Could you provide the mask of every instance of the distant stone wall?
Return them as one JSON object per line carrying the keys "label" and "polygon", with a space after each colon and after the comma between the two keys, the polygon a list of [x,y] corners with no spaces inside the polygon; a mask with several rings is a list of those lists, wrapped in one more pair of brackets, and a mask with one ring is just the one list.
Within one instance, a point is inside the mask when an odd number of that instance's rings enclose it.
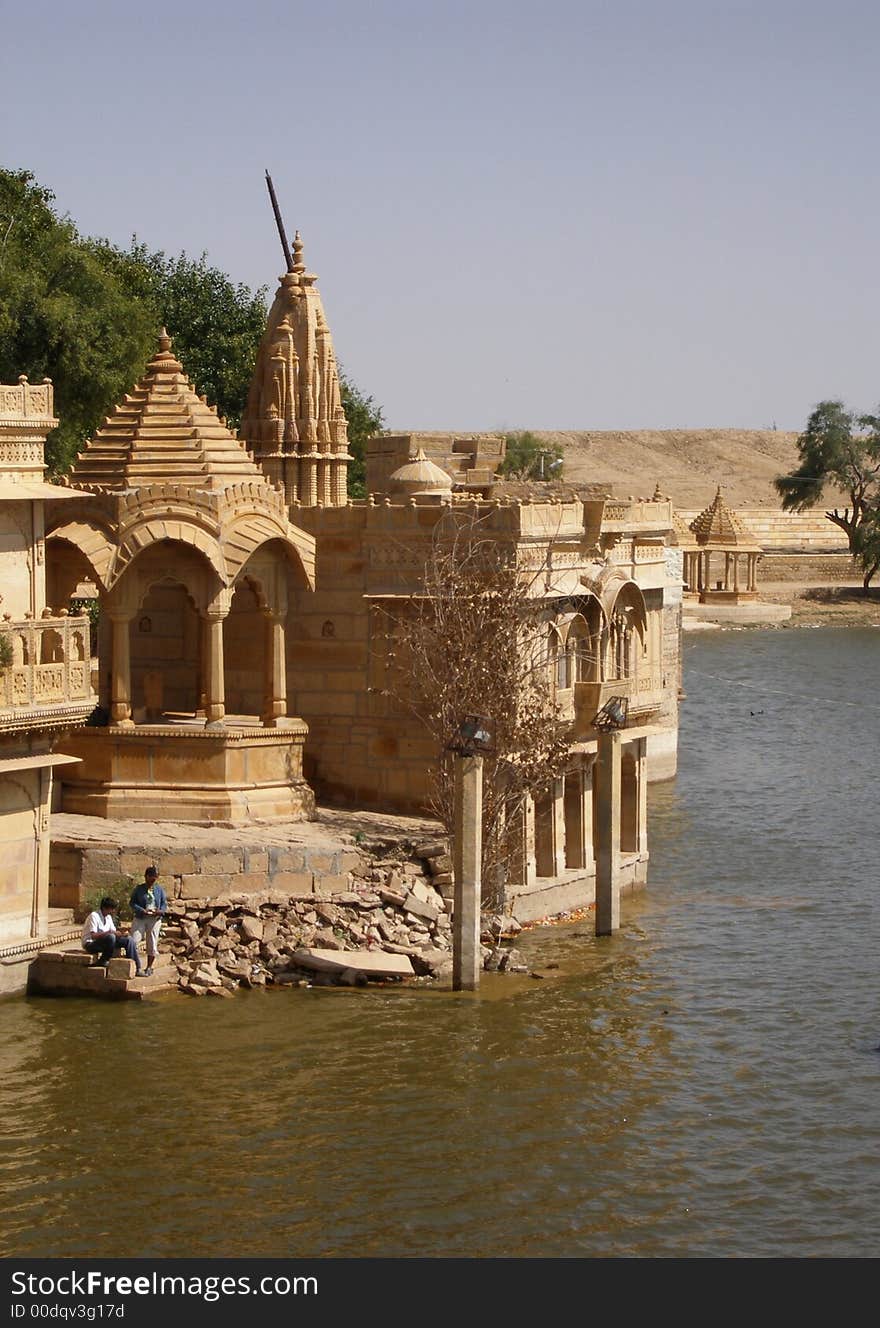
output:
{"label": "distant stone wall", "polygon": [[816,583],[835,581],[861,580],[862,573],[848,553],[822,555],[800,554],[777,555],[765,554],[759,564],[758,581],[759,591],[762,583],[781,581]]}
{"label": "distant stone wall", "polygon": [[78,909],[84,897],[99,890],[120,895],[142,880],[145,866],[152,862],[157,866],[163,887],[170,899],[213,898],[272,890],[301,895],[312,893],[329,894],[350,889],[350,873],[364,870],[365,856],[356,850],[321,850],[302,846],[294,848],[248,846],[165,851],[146,844],[138,846],[94,845],[57,841],[51,845],[49,873],[51,906]]}

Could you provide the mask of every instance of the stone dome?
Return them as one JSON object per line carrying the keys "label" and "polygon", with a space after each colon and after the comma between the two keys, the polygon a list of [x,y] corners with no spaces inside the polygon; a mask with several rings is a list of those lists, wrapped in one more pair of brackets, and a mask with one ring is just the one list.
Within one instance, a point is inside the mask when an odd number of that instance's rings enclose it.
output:
{"label": "stone dome", "polygon": [[450,494],[452,489],[452,479],[446,471],[431,461],[420,446],[413,459],[393,472],[389,477],[388,486],[391,493],[402,494],[410,496],[422,494]]}

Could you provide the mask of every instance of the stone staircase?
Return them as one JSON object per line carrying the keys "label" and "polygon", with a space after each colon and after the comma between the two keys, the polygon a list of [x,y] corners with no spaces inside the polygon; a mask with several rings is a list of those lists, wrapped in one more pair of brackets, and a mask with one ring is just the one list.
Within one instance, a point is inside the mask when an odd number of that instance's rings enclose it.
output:
{"label": "stone staircase", "polygon": [[[112,999],[139,1000],[176,989],[178,978],[177,971],[168,954],[160,953],[155,963],[153,976],[136,978],[134,962],[124,957],[114,958],[104,967],[96,957],[83,950],[78,940],[72,944],[69,938],[41,949],[29,967],[28,992],[55,995],[89,995]],[[61,913],[69,910],[52,910]]]}

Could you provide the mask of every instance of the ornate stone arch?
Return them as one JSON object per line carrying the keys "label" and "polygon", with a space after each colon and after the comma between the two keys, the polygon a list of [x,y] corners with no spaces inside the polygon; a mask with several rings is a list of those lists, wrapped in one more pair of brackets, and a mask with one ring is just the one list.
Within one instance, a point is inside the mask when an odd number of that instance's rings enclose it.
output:
{"label": "ornate stone arch", "polygon": [[315,540],[311,535],[288,523],[283,523],[267,512],[255,509],[237,517],[223,535],[230,582],[235,580],[244,566],[262,546],[272,541],[280,541],[301,586],[315,589]]}
{"label": "ornate stone arch", "polygon": [[[115,579],[112,586],[112,600],[115,607],[131,616],[136,613],[150,589],[159,584],[177,584],[183,587],[191,604],[197,613],[204,615],[223,587],[223,582],[216,565],[198,544],[187,541],[177,541],[164,536],[159,543],[153,544],[148,543],[136,551]],[[181,544],[176,563],[172,561],[174,544]]]}
{"label": "ornate stone arch", "polygon": [[608,618],[608,640],[606,654],[606,676],[610,678],[635,678],[643,668],[648,649],[647,609],[642,591],[635,582],[628,578],[613,588],[613,596],[609,596],[607,612]]}
{"label": "ornate stone arch", "polygon": [[228,570],[220,544],[201,527],[181,520],[162,520],[153,516],[128,529],[120,542],[113,565],[111,585],[115,585],[137,557],[145,551],[165,541],[186,545],[197,551],[209,565],[222,585],[228,585]]}
{"label": "ornate stone arch", "polygon": [[92,520],[82,518],[74,521],[61,522],[50,529],[46,534],[47,550],[47,561],[60,554],[56,544],[63,541],[73,546],[83,558],[89,569],[90,575],[101,593],[109,590],[116,543],[115,538],[108,529]]}

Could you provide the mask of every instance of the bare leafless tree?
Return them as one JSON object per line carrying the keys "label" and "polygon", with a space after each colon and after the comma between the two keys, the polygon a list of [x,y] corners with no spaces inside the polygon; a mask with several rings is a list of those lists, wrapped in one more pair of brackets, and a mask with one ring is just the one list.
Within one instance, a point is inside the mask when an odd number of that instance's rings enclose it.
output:
{"label": "bare leafless tree", "polygon": [[493,744],[484,761],[483,808],[483,898],[488,906],[500,905],[511,860],[521,848],[521,814],[526,798],[540,793],[563,772],[570,758],[570,726],[555,705],[542,567],[525,566],[515,536],[492,516],[499,511],[476,504],[452,505],[438,522],[426,554],[420,590],[382,609],[381,649],[385,652],[385,695],[418,717],[437,745],[437,763],[431,774],[429,809],[451,834],[453,826],[453,753],[464,716],[477,714],[490,719]]}

